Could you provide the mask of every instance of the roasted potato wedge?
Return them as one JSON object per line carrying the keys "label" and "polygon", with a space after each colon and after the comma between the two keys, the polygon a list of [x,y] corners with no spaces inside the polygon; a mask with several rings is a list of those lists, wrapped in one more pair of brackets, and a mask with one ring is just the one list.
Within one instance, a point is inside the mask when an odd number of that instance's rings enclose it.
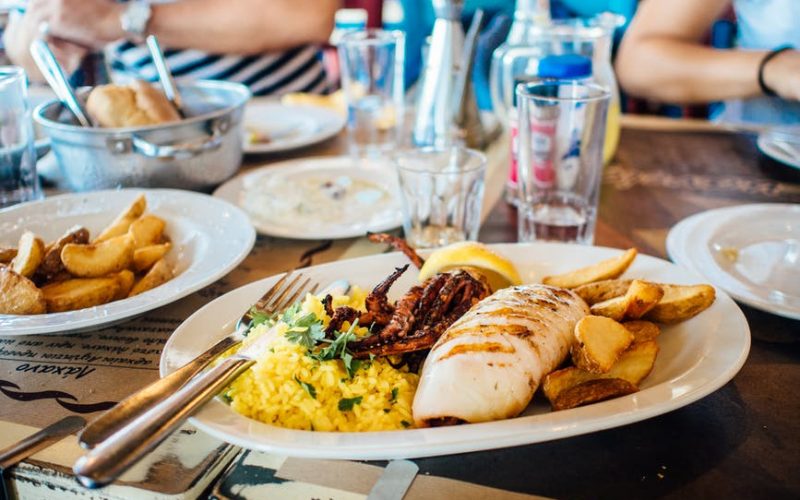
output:
{"label": "roasted potato wedge", "polygon": [[613,298],[590,306],[590,311],[592,315],[603,316],[618,321],[622,321],[627,310],[629,298],[624,295],[622,296]]}
{"label": "roasted potato wedge", "polygon": [[118,300],[126,298],[134,286],[135,280],[135,274],[130,270],[126,269],[112,276],[116,279],[118,286],[118,290],[113,300]]}
{"label": "roasted potato wedge", "polygon": [[637,343],[645,341],[654,340],[660,335],[661,331],[659,326],[653,322],[642,320],[634,320],[622,323],[622,325],[630,331],[633,335],[633,343]]}
{"label": "roasted potato wedge", "polygon": [[687,320],[693,317],[711,306],[715,300],[715,288],[709,285],[704,284],[691,286],[673,285],[661,285],[664,291],[663,297],[643,318],[659,323],[672,324]]}
{"label": "roasted potato wedge", "polygon": [[626,319],[639,319],[656,305],[664,295],[664,292],[660,285],[641,280],[633,280],[625,295],[628,299],[627,309],[624,315]]}
{"label": "roasted potato wedge", "polygon": [[633,280],[626,280],[612,279],[590,283],[576,287],[573,291],[583,299],[590,306],[594,304],[608,300],[617,297],[625,295]]}
{"label": "roasted potato wedge", "polygon": [[0,247],[0,264],[9,264],[17,254],[17,248]]}
{"label": "roasted potato wedge", "polygon": [[140,195],[132,204],[121,213],[117,217],[114,221],[99,234],[93,243],[98,243],[116,237],[123,235],[127,233],[132,223],[142,215],[146,209],[146,200],[144,195]]}
{"label": "roasted potato wedge", "polygon": [[171,248],[171,243],[162,243],[164,244],[150,245],[135,249],[133,257],[133,268],[138,272],[142,272],[147,270],[156,262],[167,254]]}
{"label": "roasted potato wedge", "polygon": [[17,315],[40,314],[44,313],[46,309],[44,296],[41,290],[30,280],[7,267],[0,267],[0,314],[13,314]]}
{"label": "roasted potato wedge", "polygon": [[173,276],[172,270],[165,260],[162,258],[156,262],[144,276],[137,282],[134,285],[128,296],[132,297],[154,288],[170,280]]}
{"label": "roasted potato wedge", "polygon": [[42,288],[48,312],[58,312],[76,310],[104,304],[114,299],[117,294],[120,285],[116,277],[106,277],[102,278],[80,278],[47,285]]}
{"label": "roasted potato wedge", "polygon": [[85,228],[78,226],[72,228],[60,238],[46,247],[44,257],[38,269],[34,278],[42,282],[49,282],[57,275],[65,270],[64,266],[61,260],[61,252],[64,246],[71,243],[76,244],[85,244],[89,242],[89,231]]}
{"label": "roasted potato wedge", "polygon": [[31,277],[43,260],[45,252],[45,246],[43,240],[29,231],[25,231],[20,238],[17,254],[12,260],[10,265],[12,270],[18,274],[27,278]]}
{"label": "roasted potato wedge", "polygon": [[134,221],[130,226],[128,231],[133,237],[135,250],[147,246],[156,244],[160,242],[166,225],[164,220],[152,214],[146,214]]}
{"label": "roasted potato wedge", "polygon": [[620,323],[606,317],[589,315],[584,317],[576,324],[574,332],[576,341],[571,347],[571,357],[576,366],[592,373],[607,373],[620,356],[630,345],[635,336]]}
{"label": "roasted potato wedge", "polygon": [[65,245],[61,252],[61,259],[66,269],[75,276],[88,278],[105,276],[120,271],[129,267],[133,260],[134,245],[132,236],[125,234],[99,242],[87,245],[69,244]]}
{"label": "roasted potato wedge", "polygon": [[552,405],[558,396],[565,390],[590,380],[612,378],[619,378],[625,380],[638,387],[639,383],[652,371],[659,349],[655,339],[638,343],[633,343],[620,357],[608,372],[601,374],[594,374],[573,366],[552,372],[545,377],[542,386],[543,392]]}
{"label": "roasted potato wedge", "polygon": [[609,379],[598,379],[585,382],[569,388],[560,393],[551,404],[553,409],[557,411],[574,408],[580,406],[610,399],[621,396],[627,395],[638,391],[638,387],[626,380],[617,378],[611,378]]}
{"label": "roasted potato wedge", "polygon": [[565,288],[572,289],[586,284],[604,280],[617,278],[625,272],[637,255],[637,249],[631,248],[620,255],[574,271],[558,275],[543,277],[543,284]]}

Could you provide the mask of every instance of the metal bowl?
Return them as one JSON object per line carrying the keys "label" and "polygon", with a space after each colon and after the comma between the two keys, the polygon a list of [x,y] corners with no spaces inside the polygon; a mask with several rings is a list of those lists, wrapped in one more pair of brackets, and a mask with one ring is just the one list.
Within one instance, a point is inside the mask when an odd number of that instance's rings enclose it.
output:
{"label": "metal bowl", "polygon": [[[34,119],[51,139],[51,146],[68,187],[77,191],[84,191],[120,187],[167,187],[198,190],[206,190],[221,183],[235,174],[240,167],[242,156],[244,107],[250,96],[249,90],[242,84],[216,81],[198,81],[191,84],[179,86],[188,118],[177,122],[154,126],[127,128],[91,128],[79,126],[58,101],[52,101],[38,106],[34,111]],[[86,95],[89,89],[82,89],[82,95]]]}

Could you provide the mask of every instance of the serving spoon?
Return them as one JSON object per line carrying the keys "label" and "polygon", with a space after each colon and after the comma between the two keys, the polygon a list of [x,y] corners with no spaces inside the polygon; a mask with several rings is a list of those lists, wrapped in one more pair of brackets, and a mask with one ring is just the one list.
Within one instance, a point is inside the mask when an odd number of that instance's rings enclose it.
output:
{"label": "serving spoon", "polygon": [[167,98],[174,106],[181,118],[185,118],[186,114],[183,108],[183,102],[172,75],[167,65],[163,52],[155,35],[149,35],[146,39],[146,43],[157,72],[163,91]]}

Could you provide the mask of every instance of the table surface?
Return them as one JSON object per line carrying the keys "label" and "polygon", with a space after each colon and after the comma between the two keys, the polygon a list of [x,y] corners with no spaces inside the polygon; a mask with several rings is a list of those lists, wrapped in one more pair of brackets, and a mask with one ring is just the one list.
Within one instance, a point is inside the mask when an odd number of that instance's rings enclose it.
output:
{"label": "table surface", "polygon": [[[696,498],[713,496],[791,498],[800,497],[800,390],[800,322],[784,319],[742,306],[753,334],[750,355],[741,372],[720,390],[691,405],[646,421],[588,435],[508,449],[416,460],[421,473],[461,480],[511,491],[561,498],[636,497]],[[683,218],[706,209],[752,202],[800,202],[800,172],[767,159],[757,152],[754,135],[722,131],[704,124],[657,122],[625,127],[616,160],[605,169],[595,244],[623,248],[635,246],[642,252],[666,259],[665,240],[669,228]],[[253,254],[225,280],[220,292],[278,271],[267,258],[279,252],[304,264],[316,264],[377,251],[359,240],[332,242],[301,242],[259,237]],[[494,206],[483,225],[479,239],[486,242],[507,242],[516,240],[516,211],[501,200]],[[244,485],[255,482],[245,454],[241,456],[211,490],[217,497],[241,496]],[[341,151],[342,139],[338,138],[308,150],[247,162],[253,164],[314,154],[325,155]],[[22,403],[3,399],[3,406]],[[216,294],[205,294],[205,302]]]}

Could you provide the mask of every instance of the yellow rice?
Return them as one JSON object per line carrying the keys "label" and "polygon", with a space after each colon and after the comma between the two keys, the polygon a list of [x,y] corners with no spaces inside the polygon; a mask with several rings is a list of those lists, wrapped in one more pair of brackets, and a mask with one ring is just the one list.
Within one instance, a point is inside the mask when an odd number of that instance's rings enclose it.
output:
{"label": "yellow rice", "polygon": [[[318,361],[308,356],[306,348],[287,339],[284,335],[288,325],[279,322],[276,326],[277,335],[254,366],[233,382],[226,394],[233,409],[243,415],[266,423],[294,429],[325,431],[373,431],[402,429],[413,425],[411,406],[419,376],[404,369],[394,369],[384,358],[376,358],[356,371],[351,380],[341,359]],[[301,313],[314,313],[327,325],[330,320],[319,297],[307,295],[301,307]],[[354,289],[351,296],[334,297],[333,307],[345,305],[364,310],[364,290]],[[360,397],[360,404],[353,404],[352,410],[339,410],[340,400]],[[252,330],[246,342],[250,342],[270,329],[262,324]],[[366,335],[367,328],[355,328],[356,335]],[[314,398],[300,382],[314,387]],[[345,323],[343,330],[351,326]]]}

